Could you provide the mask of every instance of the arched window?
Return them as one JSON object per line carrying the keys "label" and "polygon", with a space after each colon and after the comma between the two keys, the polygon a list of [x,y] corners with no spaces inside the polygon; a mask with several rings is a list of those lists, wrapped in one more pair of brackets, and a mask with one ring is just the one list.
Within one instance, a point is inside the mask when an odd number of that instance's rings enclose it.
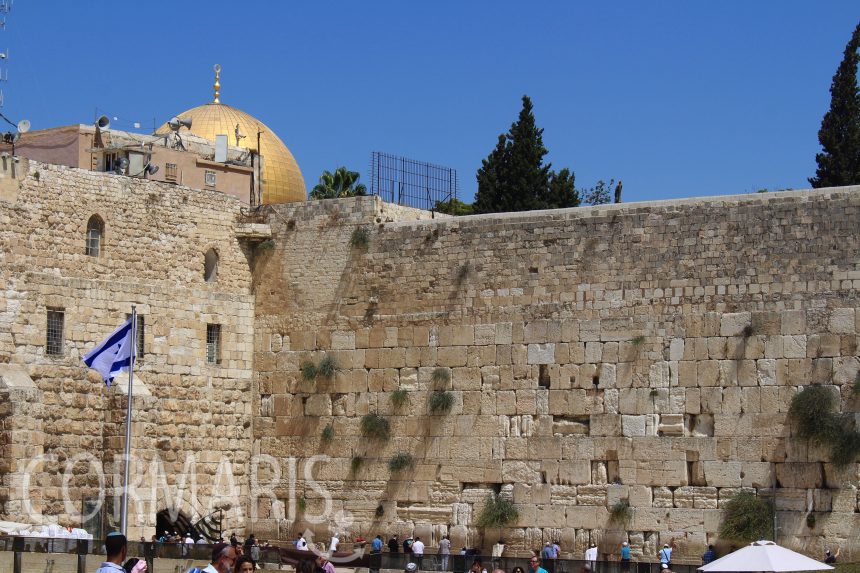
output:
{"label": "arched window", "polygon": [[100,216],[96,215],[92,215],[87,223],[86,244],[86,255],[99,258],[104,235],[104,223]]}
{"label": "arched window", "polygon": [[206,282],[215,282],[217,278],[217,270],[219,257],[217,252],[214,248],[210,248],[205,254],[204,269],[204,278]]}

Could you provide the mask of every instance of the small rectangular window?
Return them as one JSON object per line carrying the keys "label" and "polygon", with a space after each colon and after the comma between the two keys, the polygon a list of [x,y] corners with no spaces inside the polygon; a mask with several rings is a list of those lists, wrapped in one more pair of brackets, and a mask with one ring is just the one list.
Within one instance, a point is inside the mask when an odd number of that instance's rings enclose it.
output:
{"label": "small rectangular window", "polygon": [[64,348],[64,309],[48,309],[47,314],[46,354],[50,356],[62,356]]}
{"label": "small rectangular window", "polygon": [[205,170],[205,185],[209,187],[216,187],[216,172],[211,170]]}
{"label": "small rectangular window", "polygon": [[212,364],[221,364],[221,324],[207,324],[207,363]]}
{"label": "small rectangular window", "polygon": [[[138,361],[142,361],[144,357],[144,347],[145,325],[145,316],[138,314],[137,317],[137,330],[136,334],[137,336],[136,355],[135,359]],[[132,314],[126,314],[126,319],[130,319]]]}
{"label": "small rectangular window", "polygon": [[100,253],[101,231],[97,228],[92,227],[87,230],[86,255],[93,257],[98,257]]}
{"label": "small rectangular window", "polygon": [[178,177],[177,172],[177,164],[171,163],[166,163],[165,168],[165,180],[169,182],[176,182]]}

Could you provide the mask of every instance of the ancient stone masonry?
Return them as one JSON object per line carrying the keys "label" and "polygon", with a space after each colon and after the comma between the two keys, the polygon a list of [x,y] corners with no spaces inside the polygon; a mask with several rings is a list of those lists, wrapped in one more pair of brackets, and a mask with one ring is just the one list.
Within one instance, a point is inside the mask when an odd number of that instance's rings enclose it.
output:
{"label": "ancient stone masonry", "polygon": [[[255,439],[260,452],[280,457],[326,454],[331,460],[314,467],[319,485],[334,496],[331,515],[351,514],[354,532],[413,532],[434,543],[446,532],[456,547],[500,532],[514,550],[530,548],[557,537],[576,556],[593,540],[607,553],[628,538],[636,553],[654,556],[659,545],[675,537],[680,555],[695,555],[716,538],[723,502],[745,487],[772,498],[775,484],[779,541],[816,552],[822,541],[854,544],[851,532],[859,526],[856,471],[836,472],[824,452],[792,437],[786,409],[798,388],[815,383],[834,387],[846,412],[857,408],[850,389],[858,374],[860,262],[860,188],[845,188],[430,220],[398,220],[376,197],[273,207],[269,217],[276,249],[254,269],[257,286],[254,368]],[[472,525],[485,500],[494,491],[510,497],[519,508],[519,522],[501,531],[481,532]],[[369,438],[360,426],[363,415],[378,413],[391,423],[389,440]],[[340,368],[333,377],[303,378],[301,365],[318,362],[332,356]],[[299,480],[297,496],[306,498],[307,514],[319,513],[324,500],[310,482]],[[428,405],[431,395],[442,391],[454,396],[451,411],[433,412]],[[387,462],[398,453],[412,454],[414,465],[392,472]],[[619,525],[609,513],[620,500],[630,504],[629,521]],[[361,226],[372,230],[365,247],[350,245],[351,233]],[[254,530],[275,530],[275,519],[260,519]],[[391,403],[396,390],[407,390],[407,405]],[[329,520],[314,527],[321,533],[339,525]],[[333,429],[333,440],[321,436],[326,425]],[[805,519],[810,512],[818,518],[812,528]]]}
{"label": "ancient stone masonry", "polygon": [[[168,497],[154,495],[140,476],[147,473],[149,461],[160,458],[171,485],[189,457],[196,459],[200,499],[184,508],[189,517],[206,512],[223,454],[238,468],[236,487],[247,493],[246,467],[251,451],[249,399],[254,313],[248,250],[236,239],[240,202],[226,195],[100,173],[23,161],[14,179],[4,170],[0,206],[0,280],[4,286],[0,306],[0,393],[8,402],[0,406],[3,433],[0,499],[3,519],[31,521],[25,504],[45,519],[79,527],[72,510],[80,512],[83,498],[98,498],[99,479],[92,463],[104,462],[107,485],[113,484],[114,455],[122,455],[126,398],[121,382],[111,390],[83,366],[80,357],[124,321],[133,303],[144,320],[144,351],[135,385],[135,419],[133,453],[147,463],[135,469],[139,497],[146,505],[131,505],[131,534],[152,534],[156,512],[169,508]],[[47,311],[62,312],[61,349],[52,355],[46,352]],[[86,255],[87,222],[95,214],[105,222],[99,257]],[[207,324],[220,324],[220,355],[217,364],[207,364]],[[218,253],[217,280],[204,282],[204,255],[211,248]],[[62,504],[63,473],[67,474],[73,508]],[[30,474],[30,491],[22,491],[25,472]],[[46,456],[42,464],[32,462],[40,453]]]}
{"label": "ancient stone masonry", "polygon": [[[0,165],[0,519],[27,520],[34,510],[43,519],[78,526],[73,510],[98,492],[99,476],[90,462],[104,463],[107,485],[116,483],[114,456],[121,453],[126,395],[122,381],[109,391],[79,358],[123,321],[133,303],[144,318],[144,354],[135,386],[134,454],[145,462],[160,459],[170,496],[147,487],[155,476],[147,467],[134,470],[143,480],[131,509],[132,536],[152,534],[156,514],[182,501],[190,520],[218,506],[227,509],[225,528],[283,538],[307,527],[322,535],[338,528],[346,538],[396,532],[420,535],[431,547],[447,532],[455,547],[503,536],[515,552],[558,538],[568,554],[579,557],[588,543],[597,541],[604,555],[629,539],[635,554],[653,557],[658,546],[674,537],[680,557],[699,555],[704,544],[715,541],[724,502],[746,487],[777,502],[778,542],[817,553],[823,541],[852,549],[859,523],[856,465],[837,472],[825,452],[793,436],[786,412],[799,387],[822,383],[838,395],[842,412],[857,412],[860,263],[860,187],[452,218],[383,203],[376,196],[267,206],[250,213],[225,194],[21,160]],[[494,492],[516,503],[520,519],[499,531],[474,527],[481,510]],[[259,454],[281,467],[275,504],[258,490],[278,472],[256,473],[249,461]],[[88,221],[96,214],[104,224],[97,257],[87,253]],[[175,492],[191,460],[198,492]],[[620,504],[630,508],[622,521],[612,511]],[[73,508],[63,503],[63,487],[70,489]]]}

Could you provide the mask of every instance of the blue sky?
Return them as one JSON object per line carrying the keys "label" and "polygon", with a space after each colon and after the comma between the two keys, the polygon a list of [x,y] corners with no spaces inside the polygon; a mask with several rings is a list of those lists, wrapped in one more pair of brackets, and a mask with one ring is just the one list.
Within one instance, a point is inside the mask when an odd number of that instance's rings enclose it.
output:
{"label": "blue sky", "polygon": [[15,121],[27,117],[35,129],[92,121],[96,109],[119,118],[114,126],[127,130],[136,120],[150,127],[187,108],[211,101],[214,63],[222,64],[222,101],[258,117],[278,134],[295,155],[310,188],[323,170],[345,165],[368,178],[370,151],[379,150],[458,169],[462,199],[470,201],[476,189],[475,172],[518,113],[523,93],[531,96],[553,166],[573,169],[578,187],[613,178],[624,180],[624,201],[751,192],[760,188],[804,188],[814,172],[820,122],[830,103],[829,86],[847,41],[860,18],[860,2],[737,2],[523,2],[496,1],[370,2],[207,1],[85,2],[17,0],[0,35],[0,47],[11,55],[0,67],[8,70],[3,113]]}

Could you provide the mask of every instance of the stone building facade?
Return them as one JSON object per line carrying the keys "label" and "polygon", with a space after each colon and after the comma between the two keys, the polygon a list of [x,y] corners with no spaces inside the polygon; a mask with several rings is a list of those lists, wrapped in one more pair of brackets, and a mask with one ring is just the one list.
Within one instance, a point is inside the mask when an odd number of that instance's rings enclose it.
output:
{"label": "stone building facade", "polygon": [[[793,394],[808,384],[824,384],[839,396],[841,410],[854,413],[860,325],[860,188],[848,188],[581,208],[555,211],[448,218],[383,203],[376,197],[264,206],[250,214],[231,196],[31,162],[0,181],[0,268],[6,288],[0,303],[0,368],[3,518],[16,519],[22,512],[21,466],[37,454],[56,455],[34,471],[30,491],[43,513],[61,521],[73,518],[59,500],[66,460],[88,452],[109,465],[122,449],[123,393],[105,389],[80,363],[80,355],[121,322],[133,302],[145,317],[144,357],[133,447],[140,459],[161,459],[169,486],[175,487],[190,454],[199,466],[193,514],[226,508],[226,526],[282,539],[306,527],[321,536],[337,529],[352,537],[398,532],[418,534],[432,546],[446,532],[456,547],[501,534],[518,552],[555,538],[576,557],[592,541],[608,554],[624,539],[646,557],[671,538],[688,557],[716,538],[723,504],[744,487],[775,500],[778,541],[816,553],[825,539],[849,552],[858,544],[857,468],[837,472],[824,451],[794,437],[786,414]],[[476,515],[494,492],[514,501],[520,520],[498,532],[474,528]],[[46,314],[61,309],[66,321],[62,356],[46,356]],[[103,257],[85,255],[86,222],[96,213],[105,221]],[[167,501],[155,495],[153,512],[134,512],[137,531],[149,535]],[[99,489],[92,472],[76,469],[70,481],[77,500]],[[283,479],[263,496],[258,483],[272,477],[251,463],[259,457],[274,461]],[[389,439],[369,437],[361,419],[375,413],[390,424]],[[220,363],[208,365],[207,325],[220,324]],[[217,281],[206,283],[203,266],[208,249],[218,252]],[[613,519],[612,509],[621,501],[631,508],[623,524]],[[443,391],[452,401],[450,410],[429,408]],[[332,376],[307,374],[325,364],[335,368]],[[406,467],[392,470],[389,461],[400,453]]]}

